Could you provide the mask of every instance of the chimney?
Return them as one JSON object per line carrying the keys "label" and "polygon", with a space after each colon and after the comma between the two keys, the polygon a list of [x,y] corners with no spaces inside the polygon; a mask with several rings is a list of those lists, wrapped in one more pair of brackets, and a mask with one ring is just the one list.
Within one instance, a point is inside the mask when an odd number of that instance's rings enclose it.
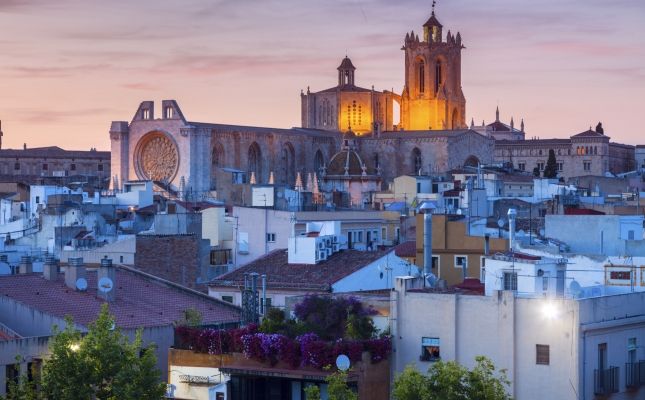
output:
{"label": "chimney", "polygon": [[515,226],[516,221],[517,211],[513,208],[509,208],[507,214],[509,221],[509,249],[510,251],[514,251],[515,245],[515,236],[516,224]]}
{"label": "chimney", "polygon": [[82,257],[69,257],[68,260],[68,264],[65,271],[65,282],[66,286],[75,290],[77,289],[77,280],[81,278],[86,279],[86,272],[84,264]]}
{"label": "chimney", "polygon": [[425,277],[429,276],[433,274],[432,269],[432,211],[435,207],[429,202],[424,202],[419,209],[419,210],[423,215],[424,226],[423,243],[424,256],[423,260],[424,275]]}
{"label": "chimney", "polygon": [[115,283],[116,273],[115,268],[112,263],[112,259],[102,258],[100,264],[97,274],[98,296],[102,298],[106,301],[111,302],[115,300]]}
{"label": "chimney", "polygon": [[58,260],[52,255],[48,255],[45,257],[45,261],[43,269],[43,275],[45,279],[54,281],[58,278],[59,270]]}
{"label": "chimney", "polygon": [[21,256],[19,267],[19,270],[20,274],[28,274],[33,273],[33,266],[31,258],[29,255],[24,255],[26,256]]}

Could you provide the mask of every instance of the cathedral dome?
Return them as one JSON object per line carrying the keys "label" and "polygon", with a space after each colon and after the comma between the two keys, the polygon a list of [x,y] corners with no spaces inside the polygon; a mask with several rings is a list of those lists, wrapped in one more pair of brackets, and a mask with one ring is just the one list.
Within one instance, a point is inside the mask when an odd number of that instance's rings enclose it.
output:
{"label": "cathedral dome", "polygon": [[352,175],[357,176],[363,175],[365,167],[360,157],[356,151],[348,149],[346,149],[335,154],[330,161],[326,171],[326,175],[337,175],[335,176]]}

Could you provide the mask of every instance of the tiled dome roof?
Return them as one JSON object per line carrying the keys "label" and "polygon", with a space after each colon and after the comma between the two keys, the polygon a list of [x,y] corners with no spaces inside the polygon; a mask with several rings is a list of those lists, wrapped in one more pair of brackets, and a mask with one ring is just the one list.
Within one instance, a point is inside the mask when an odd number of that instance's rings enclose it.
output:
{"label": "tiled dome roof", "polygon": [[335,154],[330,161],[326,173],[328,175],[362,175],[363,171],[363,163],[358,153],[352,150],[346,149]]}

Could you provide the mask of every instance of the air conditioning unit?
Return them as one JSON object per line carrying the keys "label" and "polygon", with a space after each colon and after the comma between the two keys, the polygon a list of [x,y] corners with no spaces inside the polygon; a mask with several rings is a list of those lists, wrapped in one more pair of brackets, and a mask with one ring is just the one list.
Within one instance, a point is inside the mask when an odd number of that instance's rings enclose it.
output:
{"label": "air conditioning unit", "polygon": [[326,260],[327,258],[327,252],[325,251],[320,251],[319,254],[319,260]]}
{"label": "air conditioning unit", "polygon": [[326,251],[327,257],[331,256],[332,252],[332,248],[331,247],[327,247]]}
{"label": "air conditioning unit", "polygon": [[331,239],[327,238],[329,239],[325,239],[325,242],[327,247],[331,246]]}
{"label": "air conditioning unit", "polygon": [[340,244],[336,243],[334,244],[333,245],[333,251],[334,253],[339,251],[339,245]]}

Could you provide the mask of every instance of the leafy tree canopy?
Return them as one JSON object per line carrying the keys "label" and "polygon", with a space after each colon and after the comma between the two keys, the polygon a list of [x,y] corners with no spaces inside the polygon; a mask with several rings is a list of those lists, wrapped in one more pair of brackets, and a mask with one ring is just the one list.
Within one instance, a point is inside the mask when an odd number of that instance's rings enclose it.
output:
{"label": "leafy tree canopy", "polygon": [[496,368],[490,359],[478,355],[475,367],[470,370],[453,361],[446,362],[440,361],[434,363],[428,370],[428,375],[423,375],[415,367],[409,366],[394,380],[393,397],[397,400],[467,400],[471,399],[488,400],[511,400],[507,392],[507,388],[510,384],[503,369],[496,372]]}
{"label": "leafy tree canopy", "polygon": [[50,343],[51,356],[44,361],[40,384],[41,392],[35,392],[36,385],[28,381],[26,377],[22,377],[17,385],[13,385],[8,395],[8,400],[27,399],[54,399],[61,400],[94,399],[101,400],[128,399],[156,400],[162,399],[165,393],[165,383],[160,382],[160,372],[156,367],[156,359],[153,347],[142,347],[141,331],[137,332],[135,340],[131,342],[118,328],[114,329],[114,319],[110,314],[107,304],[104,304],[96,321],[89,326],[89,332],[84,336],[75,328],[71,318],[67,318],[66,328],[62,331],[57,331]]}
{"label": "leafy tree canopy", "polygon": [[547,161],[543,174],[544,178],[546,178],[553,179],[557,177],[557,165],[555,153],[553,149],[549,149],[549,155]]}

